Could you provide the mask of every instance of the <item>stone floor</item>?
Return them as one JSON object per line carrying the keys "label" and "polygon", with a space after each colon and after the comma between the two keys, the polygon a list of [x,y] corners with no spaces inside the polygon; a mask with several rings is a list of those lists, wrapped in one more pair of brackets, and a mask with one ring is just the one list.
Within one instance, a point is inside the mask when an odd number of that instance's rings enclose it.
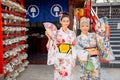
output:
{"label": "stone floor", "polygon": [[0,74],[0,80],[3,80],[4,78],[3,74]]}
{"label": "stone floor", "polygon": [[[29,65],[27,69],[17,77],[17,80],[53,80],[53,66],[43,65]],[[120,80],[120,76],[119,75],[120,69],[118,68],[103,68],[101,69],[102,75],[103,76],[105,80]],[[79,70],[79,66],[78,64],[75,68],[73,78],[74,76],[74,80],[79,80],[79,74],[80,76]]]}

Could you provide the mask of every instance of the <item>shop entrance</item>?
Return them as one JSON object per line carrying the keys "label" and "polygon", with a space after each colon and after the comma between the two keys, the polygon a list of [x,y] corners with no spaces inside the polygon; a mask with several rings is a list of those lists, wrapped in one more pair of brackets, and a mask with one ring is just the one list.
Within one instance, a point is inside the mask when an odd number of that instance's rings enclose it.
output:
{"label": "shop entrance", "polygon": [[[27,33],[28,37],[27,42],[29,46],[27,51],[28,55],[28,59],[31,65],[32,64],[47,64],[47,50],[46,46],[48,39],[45,34],[45,29],[43,25],[43,22],[31,22],[33,23],[29,22],[25,25],[30,26],[26,28],[30,29],[29,30]],[[60,26],[58,22],[51,22],[56,25],[59,30]]]}
{"label": "shop entrance", "polygon": [[[28,51],[27,52],[29,57],[28,58],[29,62],[30,60],[30,64],[46,64],[47,58],[47,48],[46,50],[47,37],[45,35],[45,30],[43,26],[38,26],[40,27],[28,27],[29,29],[28,33],[27,31],[28,36],[29,36],[27,40],[29,47],[28,46]],[[34,24],[36,23],[31,23]]]}

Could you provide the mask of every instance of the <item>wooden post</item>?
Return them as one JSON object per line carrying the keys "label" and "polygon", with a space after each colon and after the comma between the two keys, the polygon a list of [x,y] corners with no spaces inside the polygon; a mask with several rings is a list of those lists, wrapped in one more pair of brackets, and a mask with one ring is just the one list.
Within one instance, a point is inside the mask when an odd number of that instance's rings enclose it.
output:
{"label": "wooden post", "polygon": [[69,29],[71,29],[72,31],[73,27],[73,3],[72,5],[73,0],[68,0],[69,8],[69,12],[70,20],[70,24]]}

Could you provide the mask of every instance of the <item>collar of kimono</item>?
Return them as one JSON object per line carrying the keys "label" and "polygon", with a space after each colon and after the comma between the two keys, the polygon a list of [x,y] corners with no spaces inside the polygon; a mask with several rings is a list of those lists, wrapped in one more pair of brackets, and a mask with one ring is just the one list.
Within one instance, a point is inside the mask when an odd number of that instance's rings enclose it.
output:
{"label": "collar of kimono", "polygon": [[63,32],[67,32],[68,31],[68,27],[65,31],[62,29],[62,27],[59,29]]}
{"label": "collar of kimono", "polygon": [[88,37],[90,33],[88,31],[88,34],[81,33],[81,35],[83,35],[87,37],[87,35]]}

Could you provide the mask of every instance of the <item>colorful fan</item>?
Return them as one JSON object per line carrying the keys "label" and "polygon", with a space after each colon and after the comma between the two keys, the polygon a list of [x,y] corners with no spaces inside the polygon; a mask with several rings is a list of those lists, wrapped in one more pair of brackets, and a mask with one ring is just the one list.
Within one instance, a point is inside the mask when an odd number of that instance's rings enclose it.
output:
{"label": "colorful fan", "polygon": [[48,28],[52,31],[56,31],[57,29],[57,27],[52,23],[48,22],[44,22],[43,24],[46,30]]}

